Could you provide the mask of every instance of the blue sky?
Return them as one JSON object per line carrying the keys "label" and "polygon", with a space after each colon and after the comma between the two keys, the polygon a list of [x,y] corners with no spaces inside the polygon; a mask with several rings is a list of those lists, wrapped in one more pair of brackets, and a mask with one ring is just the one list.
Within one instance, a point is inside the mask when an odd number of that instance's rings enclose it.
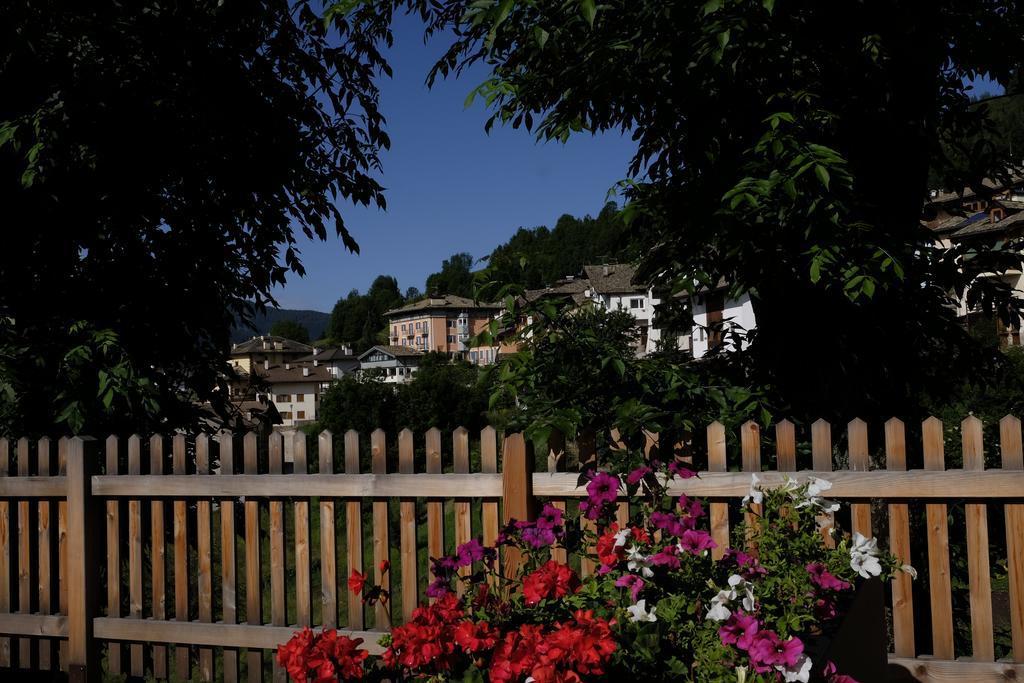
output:
{"label": "blue sky", "polygon": [[483,80],[486,72],[481,68],[427,89],[424,82],[428,70],[447,45],[437,39],[424,46],[419,19],[402,16],[394,27],[395,45],[389,57],[395,76],[381,81],[382,106],[393,148],[384,154],[381,181],[386,188],[387,212],[341,205],[342,212],[362,251],[358,256],[345,251],[338,239],[315,243],[302,238],[299,244],[307,272],[305,278],[292,277],[287,286],[274,291],[281,307],[330,311],[337,299],[353,288],[364,291],[379,273],[395,275],[403,291],[411,285],[422,289],[427,275],[438,270],[442,261],[453,253],[465,251],[480,259],[522,226],[553,225],[561,214],[597,214],[610,188],[623,177],[635,146],[631,139],[614,134],[593,137],[580,135],[566,144],[538,143],[526,131],[495,127],[489,135],[482,130],[488,114],[481,102],[465,109],[466,95]]}

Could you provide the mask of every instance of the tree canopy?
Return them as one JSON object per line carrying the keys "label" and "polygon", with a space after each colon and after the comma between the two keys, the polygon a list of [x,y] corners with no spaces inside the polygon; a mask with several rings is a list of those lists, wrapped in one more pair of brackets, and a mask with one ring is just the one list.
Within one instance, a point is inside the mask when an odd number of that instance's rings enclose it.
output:
{"label": "tree canopy", "polygon": [[308,330],[301,324],[292,320],[285,319],[276,321],[271,327],[268,334],[281,337],[305,344],[310,343],[310,336]]}
{"label": "tree canopy", "polygon": [[492,281],[532,288],[545,287],[566,276],[580,274],[585,264],[631,261],[637,256],[627,237],[627,230],[615,203],[609,202],[604,205],[596,217],[586,216],[579,218],[564,213],[552,228],[542,226],[530,229],[521,228],[505,243],[495,248],[488,257],[488,276]]}
{"label": "tree canopy", "polygon": [[327,331],[328,337],[334,341],[351,345],[357,354],[376,344],[386,343],[386,322],[384,316],[386,311],[402,305],[404,300],[394,276],[380,275],[372,283],[366,294],[361,294],[355,289],[351,290],[346,297],[340,298],[333,308]]}
{"label": "tree canopy", "polygon": [[321,239],[337,234],[351,251],[357,248],[334,200],[384,207],[382,188],[373,176],[380,168],[378,152],[389,145],[373,79],[389,70],[379,48],[391,40],[387,8],[367,5],[324,19],[309,1],[74,3],[16,0],[0,9],[0,193],[4,198],[5,245],[0,254],[0,379],[4,391],[0,432],[37,433],[62,422],[68,430],[107,430],[129,422],[134,429],[165,429],[192,422],[196,404],[224,396],[215,390],[226,365],[231,325],[272,300],[271,289],[302,270],[295,232]]}
{"label": "tree canopy", "polygon": [[473,262],[472,254],[462,252],[454,254],[449,258],[444,260],[440,271],[427,276],[425,292],[429,295],[453,295],[467,297],[472,297],[474,293]]}
{"label": "tree canopy", "polygon": [[432,74],[440,78],[482,63],[491,73],[474,91],[493,111],[487,127],[496,122],[529,129],[544,140],[564,140],[580,132],[625,131],[639,144],[625,183],[624,215],[641,257],[641,277],[686,296],[670,297],[664,308],[686,311],[703,288],[726,284],[730,295],[750,294],[759,326],[745,353],[751,360],[739,383],[771,389],[777,410],[804,416],[871,417],[913,413],[922,393],[940,396],[969,373],[994,372],[999,355],[975,343],[960,326],[955,309],[960,300],[1009,318],[1017,313],[1008,285],[984,275],[1020,265],[1013,250],[940,249],[919,222],[931,167],[947,187],[971,186],[983,194],[982,177],[1007,178],[1007,155],[993,146],[963,159],[946,153],[941,140],[965,136],[985,124],[988,108],[971,106],[966,83],[984,73],[1003,85],[1015,79],[1024,54],[1024,8],[1017,2],[998,4],[956,1],[823,4],[804,0],[722,0],[665,3],[657,0],[544,3],[510,1],[492,4],[453,0],[438,3],[412,2],[436,31],[454,31],[455,40]]}

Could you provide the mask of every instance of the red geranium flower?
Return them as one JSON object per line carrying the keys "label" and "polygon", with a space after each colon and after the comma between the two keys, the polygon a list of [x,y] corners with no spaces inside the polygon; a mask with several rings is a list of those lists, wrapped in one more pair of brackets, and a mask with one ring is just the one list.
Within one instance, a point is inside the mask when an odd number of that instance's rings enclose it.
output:
{"label": "red geranium flower", "polygon": [[361,593],[367,578],[367,576],[355,570],[353,570],[348,580],[348,586],[353,595],[357,595]]}
{"label": "red geranium flower", "polygon": [[577,591],[580,586],[580,580],[572,569],[553,560],[549,560],[537,570],[526,577],[523,582],[523,594],[527,605],[533,605],[547,598],[559,598]]}

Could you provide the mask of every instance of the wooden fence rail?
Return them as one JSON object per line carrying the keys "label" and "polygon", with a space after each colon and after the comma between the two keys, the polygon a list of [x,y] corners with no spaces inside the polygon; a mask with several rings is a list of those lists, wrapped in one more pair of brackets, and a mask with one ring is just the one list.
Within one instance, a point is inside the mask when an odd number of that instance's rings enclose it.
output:
{"label": "wooden fence rail", "polygon": [[[446,436],[434,428],[421,436],[404,429],[393,442],[380,429],[365,439],[351,431],[337,441],[328,431],[309,441],[303,433],[139,437],[0,440],[0,671],[67,671],[72,680],[97,680],[101,672],[181,680],[285,680],[272,658],[273,650],[302,625],[334,627],[363,639],[372,652],[382,631],[409,618],[429,582],[429,560],[476,536],[493,544],[503,519],[531,517],[539,499],[573,512],[584,493],[569,462],[593,466],[598,452],[596,439],[552,440],[547,458],[534,458],[520,434],[505,435],[499,456],[497,431],[489,427],[475,435],[461,428]],[[767,432],[748,422],[736,436],[717,423],[708,426],[701,453],[687,452],[701,476],[672,483],[672,492],[709,499],[709,529],[723,551],[754,472],[767,486],[812,475],[834,482],[829,495],[852,503],[840,515],[844,527],[874,536],[922,574],[917,582],[904,575],[893,581],[888,605],[892,668],[923,681],[1004,681],[1024,678],[1024,461],[1020,420],[1007,416],[998,426],[998,445],[986,447],[982,422],[970,416],[960,426],[957,448],[963,467],[945,467],[950,437],[935,417],[925,421],[910,439],[904,424],[894,418],[874,431],[857,419],[833,439],[832,426],[820,420],[804,429],[784,420]],[[346,578],[355,570],[391,589],[393,598],[369,611],[347,591]],[[561,551],[558,557],[587,575],[594,566]],[[521,558],[505,554],[503,571],[512,571]],[[659,449],[658,434],[647,438],[648,452]],[[665,443],[659,457],[672,457],[675,448]],[[623,500],[619,515],[628,520],[629,504]],[[623,448],[613,433],[610,447]]]}

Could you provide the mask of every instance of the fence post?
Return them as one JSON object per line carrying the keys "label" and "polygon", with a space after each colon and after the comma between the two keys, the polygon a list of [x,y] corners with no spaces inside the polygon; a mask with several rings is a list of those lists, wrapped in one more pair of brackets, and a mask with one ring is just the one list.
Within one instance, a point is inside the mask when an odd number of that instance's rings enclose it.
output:
{"label": "fence post", "polygon": [[[532,460],[527,457],[527,446],[522,433],[514,433],[506,436],[504,440],[502,466],[503,492],[503,521],[506,525],[511,519],[520,520],[528,520],[534,517],[533,509],[532,474],[528,465]],[[503,562],[503,572],[506,577],[514,577],[518,572],[522,564],[522,556],[519,549],[508,547]]]}
{"label": "fence post", "polygon": [[96,507],[91,494],[91,476],[96,464],[86,455],[86,439],[75,437],[68,441],[67,475],[68,539],[68,632],[69,680],[75,683],[100,680],[100,646],[93,638],[93,618],[96,612],[98,590],[97,523]]}

